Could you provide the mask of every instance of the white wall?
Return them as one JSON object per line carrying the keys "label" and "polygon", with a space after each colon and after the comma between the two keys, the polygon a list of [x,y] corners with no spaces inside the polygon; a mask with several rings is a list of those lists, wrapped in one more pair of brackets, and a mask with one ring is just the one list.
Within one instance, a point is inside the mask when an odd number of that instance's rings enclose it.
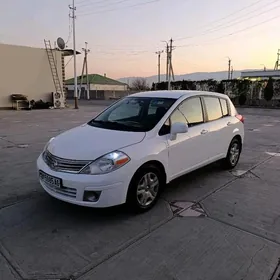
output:
{"label": "white wall", "polygon": [[[31,47],[0,44],[0,107],[12,107],[10,96],[14,93],[26,95],[28,99],[37,101],[41,99],[44,101],[51,101],[51,93],[55,91],[54,84],[50,67],[47,54],[45,48],[35,48]],[[62,84],[61,54],[61,52],[57,51],[55,55],[57,62],[59,78]]]}
{"label": "white wall", "polygon": [[90,84],[90,89],[92,90],[96,90],[113,91],[126,91],[127,89],[127,85],[104,85]]}
{"label": "white wall", "polygon": [[[111,91],[127,91],[127,85],[106,85],[90,84],[90,90]],[[74,90],[74,85],[66,85],[66,86],[68,89],[69,90]],[[87,89],[87,85],[85,84],[83,84],[82,87],[85,87],[83,88]],[[78,89],[80,88],[80,84],[78,84]]]}
{"label": "white wall", "polygon": [[[74,90],[74,85],[66,85],[66,88],[68,88],[68,90]],[[82,87],[85,87],[83,88],[87,89],[87,85],[85,84],[83,84]],[[80,84],[78,84],[78,91],[80,87]]]}

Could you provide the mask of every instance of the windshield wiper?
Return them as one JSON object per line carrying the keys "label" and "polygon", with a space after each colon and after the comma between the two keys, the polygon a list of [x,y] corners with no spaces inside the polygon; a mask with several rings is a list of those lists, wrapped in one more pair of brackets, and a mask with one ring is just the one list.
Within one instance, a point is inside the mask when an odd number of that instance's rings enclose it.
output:
{"label": "windshield wiper", "polygon": [[94,123],[106,125],[120,126],[121,127],[131,128],[132,127],[124,123],[115,121],[111,121],[97,120],[93,120],[89,123],[91,124]]}
{"label": "windshield wiper", "polygon": [[140,124],[136,125],[136,122],[132,123],[128,122],[114,121],[94,120],[93,120],[88,123],[88,124],[94,126],[96,126],[93,124],[95,124],[101,127],[105,128],[118,129],[122,129],[128,131],[136,131],[134,130],[139,131],[140,128],[140,131],[142,127]]}

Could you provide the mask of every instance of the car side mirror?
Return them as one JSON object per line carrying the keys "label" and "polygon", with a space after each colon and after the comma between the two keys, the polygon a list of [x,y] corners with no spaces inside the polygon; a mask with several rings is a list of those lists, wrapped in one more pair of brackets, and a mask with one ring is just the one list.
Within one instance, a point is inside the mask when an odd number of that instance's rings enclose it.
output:
{"label": "car side mirror", "polygon": [[185,123],[177,122],[171,125],[170,140],[174,140],[176,139],[176,135],[179,134],[185,133],[188,132],[188,125]]}

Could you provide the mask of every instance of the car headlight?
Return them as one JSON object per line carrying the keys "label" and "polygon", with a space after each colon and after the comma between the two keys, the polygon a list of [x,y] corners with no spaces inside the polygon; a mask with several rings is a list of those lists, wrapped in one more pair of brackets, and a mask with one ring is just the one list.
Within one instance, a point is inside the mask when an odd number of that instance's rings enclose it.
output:
{"label": "car headlight", "polygon": [[51,142],[56,138],[54,137],[52,137],[47,143],[44,148],[43,151],[43,152],[46,151]]}
{"label": "car headlight", "polygon": [[123,166],[130,161],[130,158],[124,153],[119,151],[115,151],[105,155],[97,159],[85,167],[80,173],[83,174],[96,175],[105,174],[113,171],[118,169]]}

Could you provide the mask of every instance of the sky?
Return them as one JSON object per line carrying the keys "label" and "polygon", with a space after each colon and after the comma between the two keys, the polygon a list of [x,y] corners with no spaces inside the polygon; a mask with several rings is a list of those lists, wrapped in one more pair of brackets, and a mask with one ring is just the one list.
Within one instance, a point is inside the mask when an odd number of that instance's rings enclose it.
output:
{"label": "sky", "polygon": [[[232,61],[232,65],[236,70],[249,69],[273,68],[277,57],[277,51],[280,46],[279,32],[280,16],[280,0],[110,0],[76,0],[76,40],[77,50],[81,51],[87,40],[90,51],[88,61],[90,73],[105,74],[112,78],[118,78],[138,76],[148,77],[157,74],[157,56],[154,52],[164,50],[166,46],[165,41],[174,40],[173,67],[175,74],[183,74],[195,72],[207,72],[227,70],[228,56]],[[72,27],[72,22],[69,18],[69,6],[73,2],[69,0],[50,0],[46,1],[38,0],[0,0],[1,7],[0,14],[0,43],[44,47],[44,38],[54,42],[59,37],[64,38],[69,48],[73,48]],[[66,73],[67,77],[73,77],[73,59],[67,64]],[[77,73],[81,75],[83,56],[79,55],[77,59]],[[165,73],[166,53],[161,55],[161,73]]]}

